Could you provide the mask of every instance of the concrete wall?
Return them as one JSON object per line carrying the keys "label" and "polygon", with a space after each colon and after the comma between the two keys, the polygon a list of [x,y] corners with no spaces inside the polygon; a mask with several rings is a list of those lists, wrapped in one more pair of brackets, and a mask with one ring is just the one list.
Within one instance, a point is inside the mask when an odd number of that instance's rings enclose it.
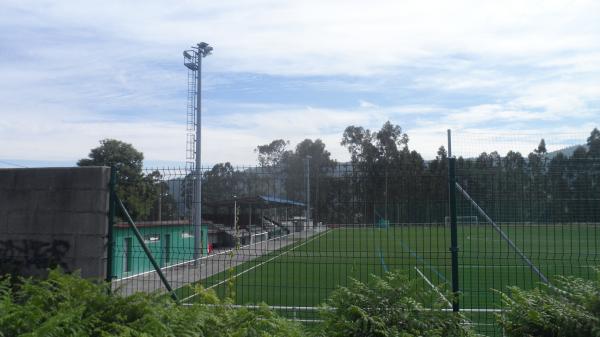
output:
{"label": "concrete wall", "polygon": [[110,168],[103,167],[65,168],[0,169],[0,274],[9,272],[25,275],[43,275],[48,267],[57,265],[68,271],[81,270],[82,277],[105,278],[107,257],[106,248],[107,241]]}

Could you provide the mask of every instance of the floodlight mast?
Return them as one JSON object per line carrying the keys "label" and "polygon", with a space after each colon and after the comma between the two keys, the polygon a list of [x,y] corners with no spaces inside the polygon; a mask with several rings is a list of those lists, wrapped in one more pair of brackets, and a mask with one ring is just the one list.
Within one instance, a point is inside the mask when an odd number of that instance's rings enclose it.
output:
{"label": "floodlight mast", "polygon": [[183,52],[184,60],[184,65],[189,69],[195,73],[196,81],[196,87],[195,108],[196,112],[195,123],[195,127],[194,176],[193,211],[194,237],[194,250],[193,259],[197,262],[202,253],[201,218],[202,211],[201,198],[201,76],[202,58],[211,54],[213,48],[203,41],[191,49]]}

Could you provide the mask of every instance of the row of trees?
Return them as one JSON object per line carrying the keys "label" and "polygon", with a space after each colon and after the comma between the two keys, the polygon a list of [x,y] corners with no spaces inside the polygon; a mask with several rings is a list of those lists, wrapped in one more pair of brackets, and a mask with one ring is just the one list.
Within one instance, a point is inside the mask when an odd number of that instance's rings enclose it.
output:
{"label": "row of trees", "polygon": [[[473,160],[458,158],[459,181],[488,213],[494,218],[503,221],[563,222],[573,222],[600,221],[600,211],[596,204],[600,197],[600,130],[593,129],[585,145],[577,146],[571,155],[563,151],[548,153],[543,138],[535,149],[525,157],[519,152],[510,151],[503,157],[496,152],[481,154]],[[475,213],[471,207],[470,212]]]}
{"label": "row of trees", "polygon": [[[331,223],[370,223],[386,220],[394,222],[442,222],[447,212],[447,151],[440,145],[435,159],[427,161],[417,151],[409,149],[409,137],[400,127],[387,121],[377,132],[358,126],[348,126],[343,133],[341,143],[349,152],[352,160],[348,163],[336,163],[320,139],[305,139],[290,150],[290,142],[280,138],[255,148],[259,167],[238,169],[229,163],[220,163],[201,173],[203,202],[208,206],[236,195],[240,197],[262,195],[268,195],[301,201],[306,199],[306,174],[310,177],[310,193],[314,219]],[[576,148],[571,156],[561,152],[548,154],[544,139],[526,156],[512,150],[503,156],[496,152],[482,153],[476,158],[457,158],[458,181],[490,215],[499,221],[600,221],[600,211],[591,204],[599,198],[600,131],[594,129],[587,140],[587,144]],[[129,144],[107,138],[85,158],[78,162],[78,166],[99,165],[116,166],[120,175],[117,192],[136,219],[145,220],[186,218],[191,207],[194,174],[166,178],[158,171],[143,172],[143,155]],[[462,198],[461,211],[466,215],[478,215]],[[209,207],[204,207],[204,214],[214,210]]]}
{"label": "row of trees", "polygon": [[[281,192],[288,196],[303,198],[306,192],[298,182],[304,178],[301,161],[308,153],[307,148],[313,148],[310,172],[311,182],[311,199],[314,205],[314,217],[320,221],[350,223],[375,223],[383,219],[400,222],[441,222],[447,214],[447,153],[444,146],[440,146],[434,159],[427,161],[416,151],[410,149],[408,136],[400,126],[387,122],[377,132],[358,126],[350,126],[345,129],[341,143],[351,155],[351,163],[338,163],[331,159],[322,142],[306,140],[298,144],[295,151],[286,149],[290,142],[279,139],[256,148],[261,167],[280,167],[287,185]],[[585,145],[577,146],[570,155],[565,151],[548,153],[544,139],[526,156],[511,150],[503,156],[496,151],[489,153],[484,152],[475,158],[457,158],[458,180],[480,206],[497,221],[512,222],[571,222],[600,221],[600,211],[596,204],[600,197],[600,130],[593,129]],[[479,215],[466,199],[460,197],[459,210],[463,215]]]}

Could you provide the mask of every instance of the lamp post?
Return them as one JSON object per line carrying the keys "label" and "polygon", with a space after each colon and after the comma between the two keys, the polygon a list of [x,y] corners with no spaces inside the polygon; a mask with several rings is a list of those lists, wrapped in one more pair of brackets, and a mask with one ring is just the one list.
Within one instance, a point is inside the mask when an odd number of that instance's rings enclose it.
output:
{"label": "lamp post", "polygon": [[239,235],[238,228],[239,216],[237,202],[237,195],[231,195],[234,200],[234,210],[233,215],[234,213],[233,224],[235,236],[235,246],[237,250],[239,247]]}
{"label": "lamp post", "polygon": [[310,159],[313,158],[309,155],[308,154],[305,158],[306,162],[306,175],[305,173],[306,179],[306,223],[305,230],[309,230],[310,206]]}
{"label": "lamp post", "polygon": [[211,54],[213,48],[203,41],[190,49],[183,52],[184,58],[184,65],[189,69],[195,72],[196,78],[196,99],[195,103],[196,113],[195,138],[195,177],[193,203],[194,205],[194,250],[193,257],[195,261],[200,257],[201,251],[201,164],[201,74],[202,58]]}

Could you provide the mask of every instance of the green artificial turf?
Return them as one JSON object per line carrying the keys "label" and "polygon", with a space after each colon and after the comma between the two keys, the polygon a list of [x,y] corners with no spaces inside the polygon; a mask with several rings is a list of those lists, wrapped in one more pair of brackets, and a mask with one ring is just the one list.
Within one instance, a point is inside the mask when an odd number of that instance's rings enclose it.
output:
{"label": "green artificial turf", "polygon": [[[417,278],[423,287],[451,288],[450,228],[438,225],[392,225],[387,228],[334,228],[243,264],[202,281],[202,286],[214,288],[220,296],[232,296],[237,304],[253,304],[262,302],[275,306],[314,307],[324,302],[332,290],[339,286],[347,285],[350,279],[366,280],[370,274],[382,275],[386,270],[403,269],[412,277]],[[459,251],[459,265],[460,307],[464,309],[500,309],[500,296],[497,291],[513,285],[530,288],[539,284],[540,279],[507,242],[490,226],[481,223],[477,225],[464,225],[458,227]],[[572,275],[590,277],[594,274],[592,268],[600,263],[598,247],[600,237],[600,226],[572,224],[531,225],[527,224],[500,224],[501,228],[510,238],[551,281],[554,275]],[[478,326],[479,331],[489,334],[497,332],[492,312],[467,313]],[[288,314],[306,318],[317,318],[316,312],[288,310]],[[223,257],[225,263],[226,258],[235,259],[235,251],[231,256]],[[180,294],[185,296],[185,289],[180,289]]]}

